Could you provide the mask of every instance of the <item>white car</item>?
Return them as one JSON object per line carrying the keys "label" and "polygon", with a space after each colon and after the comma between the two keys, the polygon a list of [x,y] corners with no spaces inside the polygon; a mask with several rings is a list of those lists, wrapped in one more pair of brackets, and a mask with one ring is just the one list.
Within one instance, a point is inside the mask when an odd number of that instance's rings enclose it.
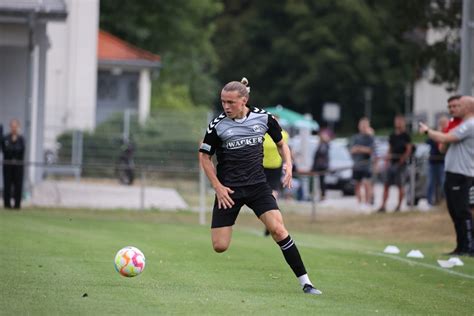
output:
{"label": "white car", "polygon": [[[325,178],[325,182],[328,189],[341,190],[346,195],[354,195],[354,182],[352,178],[352,170],[354,163],[347,146],[347,139],[335,139],[330,142],[329,151],[329,172]],[[289,144],[293,154],[297,169],[303,171],[310,171],[315,153],[319,144],[319,136],[310,136],[307,143],[307,152],[303,153],[301,137],[296,137],[290,139]]]}

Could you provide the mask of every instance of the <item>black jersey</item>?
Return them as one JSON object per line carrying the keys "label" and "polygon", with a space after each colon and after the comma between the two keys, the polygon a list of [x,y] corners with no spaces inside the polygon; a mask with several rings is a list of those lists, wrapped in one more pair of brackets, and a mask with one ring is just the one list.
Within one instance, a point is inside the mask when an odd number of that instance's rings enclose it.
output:
{"label": "black jersey", "polygon": [[211,121],[208,127],[202,144],[199,151],[209,155],[216,153],[217,161],[217,176],[219,180],[223,185],[231,187],[245,186],[259,183],[266,182],[263,165],[263,146],[264,136],[267,132],[276,144],[282,139],[281,128],[278,123],[272,115],[265,111],[252,106],[246,117],[239,119],[229,119],[224,112]]}
{"label": "black jersey", "polygon": [[4,160],[16,160],[21,161],[24,159],[25,147],[25,143],[24,138],[20,135],[18,135],[16,140],[14,141],[13,142],[13,137],[11,134],[7,134],[2,140],[1,144],[1,148],[3,152],[3,156]]}

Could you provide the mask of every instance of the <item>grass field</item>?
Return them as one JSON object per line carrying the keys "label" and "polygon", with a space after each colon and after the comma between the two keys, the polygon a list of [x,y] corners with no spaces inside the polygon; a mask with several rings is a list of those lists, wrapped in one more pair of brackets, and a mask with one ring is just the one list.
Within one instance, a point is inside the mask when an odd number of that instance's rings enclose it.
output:
{"label": "grass field", "polygon": [[[218,255],[211,250],[209,228],[193,224],[197,214],[185,213],[173,214],[156,212],[142,213],[133,212],[44,210],[31,209],[18,212],[0,211],[0,252],[3,264],[0,270],[0,315],[30,315],[75,314],[99,315],[110,314],[152,315],[163,314],[279,314],[283,315],[304,314],[336,315],[397,314],[449,314],[472,315],[474,311],[474,258],[463,258],[465,266],[444,271],[435,264],[440,252],[452,245],[446,241],[407,240],[406,236],[398,241],[391,235],[366,234],[350,235],[316,229],[310,234],[308,227],[293,225],[292,234],[297,243],[311,277],[324,295],[316,297],[303,294],[296,280],[273,241],[261,236],[259,227],[253,216],[243,214],[236,227],[230,251]],[[147,265],[143,275],[129,279],[122,277],[114,270],[113,259],[117,250],[130,244],[141,249],[146,255]],[[402,255],[385,255],[381,253],[389,241],[397,244],[404,254],[411,249],[421,249],[426,259],[409,259]],[[361,216],[359,226],[374,227],[389,217]],[[415,222],[420,214],[393,216],[394,221],[405,218],[407,222]],[[297,222],[295,218],[290,218],[291,223]]]}

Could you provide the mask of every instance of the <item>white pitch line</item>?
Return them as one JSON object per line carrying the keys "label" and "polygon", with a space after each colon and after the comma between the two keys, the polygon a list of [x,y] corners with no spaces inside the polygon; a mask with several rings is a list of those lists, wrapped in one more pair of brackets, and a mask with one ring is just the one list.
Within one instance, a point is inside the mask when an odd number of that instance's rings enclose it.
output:
{"label": "white pitch line", "polygon": [[[417,265],[443,272],[461,277],[474,280],[474,276],[451,270],[433,265],[428,264],[404,258],[398,257],[393,256],[382,253],[373,252],[371,251],[367,251],[368,254],[377,256],[384,257],[406,263],[411,264]],[[305,248],[321,249],[321,247],[317,247],[311,244],[305,242],[296,242],[298,246],[307,247]],[[263,234],[255,229],[245,229],[244,231],[251,234],[257,235],[261,235]]]}
{"label": "white pitch line", "polygon": [[469,279],[473,279],[474,281],[474,276],[451,270],[447,270],[447,269],[432,265],[404,258],[389,255],[381,253],[373,252],[367,252],[368,254],[387,258],[407,263],[421,266],[444,272],[458,276]]}

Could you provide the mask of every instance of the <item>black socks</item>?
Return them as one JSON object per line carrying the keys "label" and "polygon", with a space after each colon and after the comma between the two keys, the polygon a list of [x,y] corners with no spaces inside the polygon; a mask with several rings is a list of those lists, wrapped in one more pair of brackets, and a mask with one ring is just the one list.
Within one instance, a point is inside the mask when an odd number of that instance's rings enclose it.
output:
{"label": "black socks", "polygon": [[297,277],[299,277],[307,273],[305,267],[303,263],[297,247],[291,237],[288,235],[286,238],[276,243],[280,246],[283,253],[285,259]]}

